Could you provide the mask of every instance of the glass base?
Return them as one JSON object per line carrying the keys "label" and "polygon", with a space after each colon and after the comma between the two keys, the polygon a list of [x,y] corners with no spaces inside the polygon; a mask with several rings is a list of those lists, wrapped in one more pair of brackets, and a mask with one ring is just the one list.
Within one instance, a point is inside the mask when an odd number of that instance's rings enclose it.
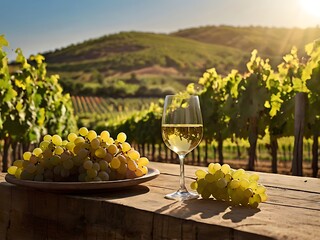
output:
{"label": "glass base", "polygon": [[170,194],[165,195],[165,198],[168,199],[181,201],[193,199],[197,199],[199,196],[198,194],[189,192],[186,190],[180,191],[182,190],[179,190],[175,192]]}

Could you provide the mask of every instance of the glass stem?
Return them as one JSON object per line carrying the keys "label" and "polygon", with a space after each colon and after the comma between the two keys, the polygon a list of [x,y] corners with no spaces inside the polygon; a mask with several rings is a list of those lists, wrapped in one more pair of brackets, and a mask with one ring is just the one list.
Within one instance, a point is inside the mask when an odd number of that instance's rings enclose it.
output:
{"label": "glass stem", "polygon": [[180,164],[180,187],[179,191],[182,192],[186,192],[187,190],[185,186],[184,168],[184,161],[185,155],[177,155],[179,156]]}

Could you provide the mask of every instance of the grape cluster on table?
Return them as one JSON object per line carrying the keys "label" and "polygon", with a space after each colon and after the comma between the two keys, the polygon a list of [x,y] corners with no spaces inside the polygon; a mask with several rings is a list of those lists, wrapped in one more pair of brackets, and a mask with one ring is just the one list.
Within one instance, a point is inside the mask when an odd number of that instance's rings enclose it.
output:
{"label": "grape cluster on table", "polygon": [[222,166],[218,163],[210,163],[208,166],[207,171],[200,169],[195,172],[197,179],[191,183],[191,188],[199,193],[203,199],[207,199],[212,196],[214,199],[231,202],[233,205],[250,206],[254,208],[258,207],[259,203],[263,202],[267,200],[266,188],[261,184],[258,183],[259,177],[260,176],[256,173],[251,174],[242,169],[233,170],[228,164],[223,164]]}
{"label": "grape cluster on table", "polygon": [[34,148],[32,152],[28,151],[23,153],[23,160],[16,160],[7,172],[19,179],[25,180],[44,181],[78,181],[83,182],[131,179],[148,174],[148,170],[147,166],[150,161],[145,157],[141,157],[139,152],[134,149],[126,140],[127,138],[126,134],[122,132],[118,134],[116,139],[112,138],[108,131],[102,131],[99,136],[94,130],[89,130],[85,127],[81,127],[77,133],[69,133],[67,140],[63,140],[59,135],[45,135],[42,142],[40,142],[39,147]]}

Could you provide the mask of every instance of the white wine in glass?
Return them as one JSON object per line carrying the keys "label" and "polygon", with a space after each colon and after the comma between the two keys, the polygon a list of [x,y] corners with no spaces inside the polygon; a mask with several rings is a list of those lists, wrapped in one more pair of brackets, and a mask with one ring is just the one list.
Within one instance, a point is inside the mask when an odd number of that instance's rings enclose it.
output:
{"label": "white wine in glass", "polygon": [[162,119],[162,135],[164,142],[168,148],[178,154],[180,162],[180,188],[175,192],[164,196],[169,199],[182,200],[180,201],[191,199],[198,198],[198,194],[189,192],[185,186],[184,171],[184,159],[186,155],[199,145],[202,139],[203,133],[203,126],[201,110],[198,96],[182,95],[169,95],[165,97],[164,107]]}

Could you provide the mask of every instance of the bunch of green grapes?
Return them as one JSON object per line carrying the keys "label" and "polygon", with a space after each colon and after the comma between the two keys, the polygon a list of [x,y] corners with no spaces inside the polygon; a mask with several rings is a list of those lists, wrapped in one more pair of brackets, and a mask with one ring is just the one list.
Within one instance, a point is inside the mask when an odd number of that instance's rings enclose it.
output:
{"label": "bunch of green grapes", "polygon": [[202,170],[198,170],[194,173],[197,177],[196,181],[191,183],[191,188],[196,191],[200,194],[202,198],[207,199],[212,197],[218,200],[226,201],[230,201],[233,205],[250,206],[254,208],[258,207],[259,203],[263,202],[267,200],[266,188],[262,185],[258,183],[259,175],[255,173],[251,174],[242,169],[235,170],[230,168],[229,164],[223,164],[222,166],[218,163],[210,163],[208,167],[207,171]]}
{"label": "bunch of green grapes", "polygon": [[92,131],[82,126],[77,133],[69,133],[67,140],[63,140],[59,135],[48,135],[44,136],[43,141],[31,152],[25,152],[23,155],[23,160],[16,160],[7,172],[19,179],[25,180],[44,181],[80,181],[84,182],[93,181],[101,181],[116,180],[140,177],[148,173],[147,167],[149,160],[145,157],[141,157],[138,151],[134,150],[126,140],[127,136],[122,132],[118,134],[115,140],[111,137],[108,131],[102,131],[99,136],[93,129]]}

